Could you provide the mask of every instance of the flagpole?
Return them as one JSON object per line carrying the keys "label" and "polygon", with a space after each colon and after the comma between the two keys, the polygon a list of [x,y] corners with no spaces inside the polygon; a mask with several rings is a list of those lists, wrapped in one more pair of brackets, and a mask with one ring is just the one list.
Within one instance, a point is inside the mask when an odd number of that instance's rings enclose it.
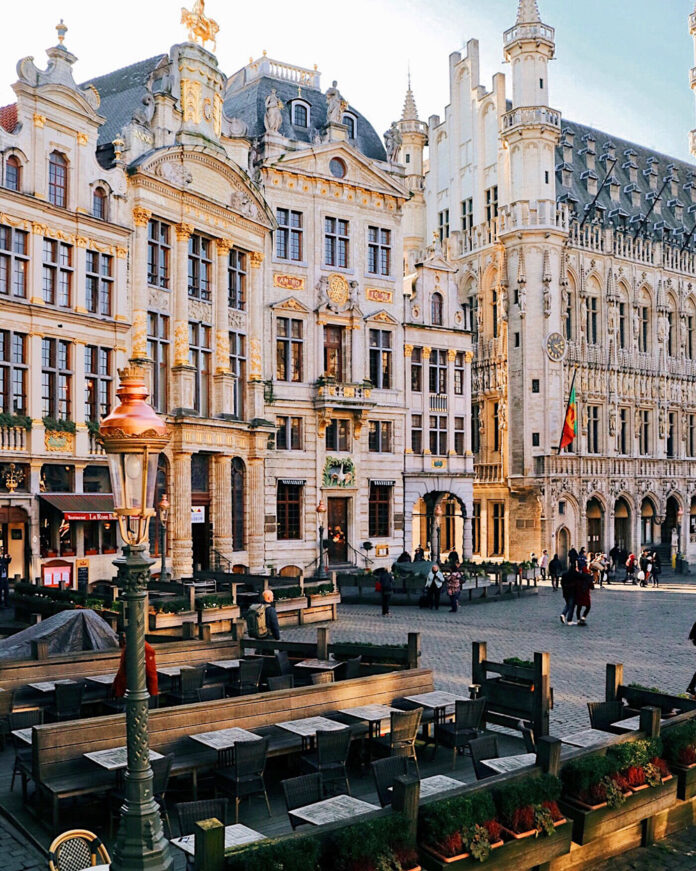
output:
{"label": "flagpole", "polygon": [[565,427],[565,422],[567,418],[568,409],[570,405],[570,399],[572,395],[576,377],[577,373],[577,366],[574,371],[572,379],[568,396],[568,400],[566,406],[565,413],[563,419],[563,424],[559,441],[558,452],[557,450],[559,456],[562,450],[561,445],[563,438],[563,434]]}

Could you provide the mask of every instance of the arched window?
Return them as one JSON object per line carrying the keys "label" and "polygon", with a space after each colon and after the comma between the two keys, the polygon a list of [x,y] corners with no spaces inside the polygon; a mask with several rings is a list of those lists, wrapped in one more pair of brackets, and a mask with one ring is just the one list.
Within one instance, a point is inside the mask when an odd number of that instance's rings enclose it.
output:
{"label": "arched window", "polygon": [[443,298],[441,294],[437,292],[432,294],[431,301],[431,324],[441,326],[443,323]]}
{"label": "arched window", "polygon": [[240,458],[236,457],[232,459],[231,468],[231,504],[232,526],[232,546],[234,551],[240,551],[244,550],[244,485],[245,469],[243,461]]}
{"label": "arched window", "polygon": [[677,321],[676,308],[673,298],[668,298],[667,325],[667,334],[666,338],[667,346],[667,352],[668,356],[673,357],[677,355]]}
{"label": "arched window", "polygon": [[67,173],[68,163],[64,155],[59,152],[55,151],[49,155],[49,167],[48,198],[50,203],[56,206],[62,207],[66,207],[67,201]]}
{"label": "arched window", "polygon": [[637,312],[637,320],[638,332],[637,339],[639,352],[648,353],[651,348],[651,303],[650,298],[646,290],[643,290],[638,299]]}
{"label": "arched window", "polygon": [[18,158],[16,156],[12,155],[7,158],[5,166],[5,187],[10,190],[19,191],[20,189],[21,173],[21,165]]}
{"label": "arched window", "polygon": [[619,300],[617,308],[618,320],[617,318],[618,340],[618,347],[621,349],[627,349],[628,345],[629,328],[628,323],[629,312],[628,293],[624,285],[621,285],[619,289]]}
{"label": "arched window", "polygon": [[347,127],[347,137],[350,139],[355,139],[356,133],[356,120],[355,116],[349,114],[345,114],[342,119],[342,123]]}
{"label": "arched window", "polygon": [[93,192],[92,199],[92,213],[94,217],[102,220],[106,220],[106,213],[107,195],[103,187],[96,187]]}
{"label": "arched window", "polygon": [[696,356],[696,306],[692,299],[687,303],[686,320],[685,352],[688,359],[693,360]]}
{"label": "arched window", "polygon": [[308,128],[309,114],[307,104],[295,101],[292,106],[292,124],[297,127]]}

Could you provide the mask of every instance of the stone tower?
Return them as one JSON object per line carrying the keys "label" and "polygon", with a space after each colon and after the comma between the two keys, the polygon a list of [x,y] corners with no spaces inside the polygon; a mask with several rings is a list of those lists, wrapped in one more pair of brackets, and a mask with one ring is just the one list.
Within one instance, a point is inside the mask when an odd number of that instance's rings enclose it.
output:
{"label": "stone tower", "polygon": [[397,123],[402,139],[399,157],[399,162],[405,166],[405,176],[406,186],[411,196],[404,206],[403,238],[404,242],[404,262],[407,273],[413,270],[412,253],[421,248],[425,234],[424,163],[424,149],[428,142],[427,124],[419,120],[409,74],[408,86],[401,118]]}

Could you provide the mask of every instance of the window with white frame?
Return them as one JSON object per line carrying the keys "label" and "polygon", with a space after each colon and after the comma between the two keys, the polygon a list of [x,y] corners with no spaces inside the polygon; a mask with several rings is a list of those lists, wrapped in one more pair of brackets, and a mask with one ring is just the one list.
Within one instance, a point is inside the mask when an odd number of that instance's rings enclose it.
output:
{"label": "window with white frame", "polygon": [[295,100],[292,103],[292,123],[294,127],[306,128],[309,126],[310,114],[310,107],[306,102]]}
{"label": "window with white frame", "polygon": [[369,426],[368,448],[370,452],[392,452],[392,421],[380,421],[370,420]]}
{"label": "window with white frame", "polygon": [[276,255],[278,259],[300,262],[303,260],[303,212],[278,207],[276,211],[277,228],[275,233],[276,243]]}
{"label": "window with white frame", "polygon": [[386,276],[390,275],[391,269],[391,230],[372,226],[368,226],[368,273],[382,276]]}

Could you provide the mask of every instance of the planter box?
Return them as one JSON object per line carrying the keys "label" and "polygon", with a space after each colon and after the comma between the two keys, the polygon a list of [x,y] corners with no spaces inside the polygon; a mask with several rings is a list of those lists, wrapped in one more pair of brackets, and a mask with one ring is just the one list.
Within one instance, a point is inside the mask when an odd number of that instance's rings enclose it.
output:
{"label": "planter box", "polygon": [[186,623],[196,623],[198,614],[194,611],[184,611],[176,613],[167,613],[161,612],[153,613],[149,613],[149,629],[152,631],[163,629],[180,627]]}
{"label": "planter box", "polygon": [[310,608],[323,606],[336,605],[341,603],[341,597],[339,592],[321,595],[317,594],[308,594],[309,606]]}
{"label": "planter box", "polygon": [[206,608],[197,610],[199,623],[212,623],[225,620],[226,621],[240,618],[240,608],[236,605],[229,605],[219,608]]}
{"label": "planter box", "polygon": [[684,801],[696,796],[696,763],[689,766],[683,766],[676,764],[669,765],[671,769],[677,778],[678,783],[677,790],[677,798]]}
{"label": "planter box", "polygon": [[308,595],[309,607],[302,611],[300,617],[303,624],[328,621],[335,621],[337,618],[337,606],[341,600],[340,593],[334,593],[326,595]]}
{"label": "planter box", "polygon": [[422,867],[427,871],[459,871],[463,869],[484,868],[488,871],[527,871],[552,860],[569,852],[571,839],[571,824],[567,822],[556,828],[555,834],[549,837],[515,839],[507,842],[500,847],[493,849],[488,859],[483,864],[467,855],[461,859],[447,860],[438,858],[421,847],[419,851]]}
{"label": "planter box", "polygon": [[573,821],[573,842],[582,845],[606,835],[649,818],[673,806],[677,800],[677,778],[673,777],[661,785],[632,794],[620,808],[612,808],[605,806],[595,810],[585,809],[571,800],[564,799],[559,805],[562,812]]}
{"label": "planter box", "polygon": [[278,599],[275,602],[276,610],[278,617],[280,627],[299,625],[303,624],[303,613],[307,607],[307,596],[301,596],[292,598]]}

